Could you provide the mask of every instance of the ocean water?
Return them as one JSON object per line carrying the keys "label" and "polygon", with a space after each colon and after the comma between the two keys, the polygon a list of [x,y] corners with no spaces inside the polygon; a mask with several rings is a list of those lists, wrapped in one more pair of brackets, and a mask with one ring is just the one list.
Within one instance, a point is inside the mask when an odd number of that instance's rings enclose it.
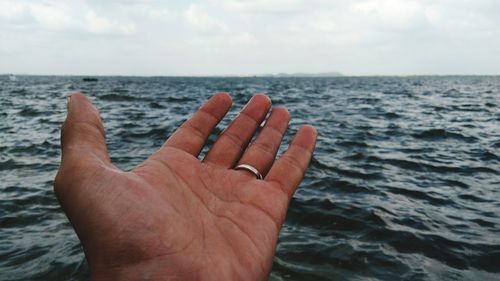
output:
{"label": "ocean water", "polygon": [[275,105],[287,105],[293,117],[285,144],[302,123],[314,124],[319,132],[317,149],[305,179],[293,199],[281,234],[270,280],[500,280],[500,77],[402,77],[328,78],[167,78],[99,77],[98,82],[84,82],[81,77],[46,77],[18,76],[16,82],[0,75],[0,280],[88,280],[88,269],[79,242],[53,194],[52,185],[59,162],[59,129],[64,118],[67,94],[77,90],[87,92],[100,111],[105,124],[109,149],[114,163],[124,169],[130,169],[141,162],[157,149],[182,121],[213,93],[219,91],[229,91],[235,100],[233,109],[210,138],[209,145],[253,93],[262,92],[269,94]]}

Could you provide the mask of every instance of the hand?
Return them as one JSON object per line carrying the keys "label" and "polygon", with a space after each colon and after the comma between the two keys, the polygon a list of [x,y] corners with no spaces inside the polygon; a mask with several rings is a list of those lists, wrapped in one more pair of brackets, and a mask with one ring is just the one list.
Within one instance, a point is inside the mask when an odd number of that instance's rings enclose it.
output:
{"label": "hand", "polygon": [[[229,94],[220,93],[210,99],[166,141],[164,145],[139,166],[127,173],[112,165],[107,151],[103,126],[97,110],[84,95],[79,93],[72,95],[68,103],[68,115],[62,129],[62,162],[55,181],[55,193],[81,241],[90,268],[92,280],[267,280],[270,271],[280,229],[285,217],[289,201],[301,180],[308,165],[315,145],[316,131],[312,126],[303,126],[297,133],[286,152],[275,162],[275,157],[289,120],[289,112],[284,108],[275,108],[255,141],[248,146],[249,142],[271,107],[271,100],[262,94],[254,96],[240,114],[218,138],[202,162],[197,157],[212,130],[228,111],[232,103]],[[266,177],[259,181],[250,171],[231,169],[240,163],[252,165]]]}

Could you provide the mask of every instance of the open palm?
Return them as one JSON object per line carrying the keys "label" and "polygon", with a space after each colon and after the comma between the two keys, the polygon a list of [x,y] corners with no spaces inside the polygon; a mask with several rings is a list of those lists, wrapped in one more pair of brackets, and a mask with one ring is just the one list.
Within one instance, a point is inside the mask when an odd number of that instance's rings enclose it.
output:
{"label": "open palm", "polygon": [[[300,182],[309,163],[315,142],[316,132],[312,126],[302,126],[282,158],[274,160],[289,120],[288,111],[284,108],[274,108],[257,138],[249,145],[250,141],[271,107],[270,99],[263,95],[254,96],[240,114],[220,136],[202,161],[196,159],[209,135],[231,106],[231,97],[221,92],[210,99],[166,141],[162,147],[138,167],[129,172],[122,171],[112,165],[106,149],[103,126],[97,111],[83,94],[73,94],[68,104],[68,116],[62,129],[62,163],[55,182],[55,192],[80,239],[89,263],[93,280],[265,280],[270,272],[278,236],[291,196]],[[256,168],[266,178],[259,180],[250,171],[232,169],[239,164],[248,164]]]}

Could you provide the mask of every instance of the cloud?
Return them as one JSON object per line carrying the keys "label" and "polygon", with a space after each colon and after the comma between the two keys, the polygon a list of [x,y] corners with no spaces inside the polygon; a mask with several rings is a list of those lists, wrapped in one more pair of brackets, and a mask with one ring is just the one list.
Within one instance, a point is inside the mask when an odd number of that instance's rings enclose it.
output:
{"label": "cloud", "polygon": [[275,0],[271,1],[267,0],[211,0],[211,2],[227,10],[235,12],[252,13],[275,13],[280,14],[294,12],[298,12],[304,9],[307,5],[308,1],[300,0]]}
{"label": "cloud", "polygon": [[387,27],[389,26],[393,29],[408,29],[420,25],[425,22],[424,8],[421,2],[409,0],[408,1],[390,0],[369,0],[367,1],[359,2],[352,5],[353,12],[363,17],[365,21],[374,24],[382,25]]}
{"label": "cloud", "polygon": [[253,46],[257,46],[259,43],[258,39],[252,34],[247,32],[244,32],[244,33],[233,35],[230,37],[228,41],[232,44],[234,45]]}
{"label": "cloud", "polygon": [[152,18],[156,20],[163,21],[168,21],[173,20],[177,18],[177,13],[169,9],[163,8],[146,8],[145,10],[150,19],[151,18]]}
{"label": "cloud", "polygon": [[222,22],[210,16],[202,10],[200,6],[196,4],[191,4],[187,10],[185,11],[184,16],[186,20],[191,26],[200,31],[209,31],[228,32],[229,30],[228,26]]}
{"label": "cloud", "polygon": [[39,4],[32,4],[27,6],[31,15],[37,23],[45,27],[52,29],[64,29],[64,28],[75,24],[73,19],[68,15],[68,7],[62,5],[58,6]]}
{"label": "cloud", "polygon": [[26,5],[23,4],[16,1],[0,1],[0,19],[7,21],[12,20],[18,19],[23,16],[27,9]]}
{"label": "cloud", "polygon": [[84,2],[75,1],[71,4],[71,2],[55,1],[45,1],[40,3],[35,1],[13,1],[5,0],[0,3],[0,20],[4,20],[14,26],[30,26],[36,29],[43,30],[73,32],[104,33],[130,34],[135,32],[135,24],[130,22],[125,22],[111,19],[105,16],[100,15]]}
{"label": "cloud", "polygon": [[436,65],[440,62],[440,72],[461,73],[484,69],[500,71],[500,0],[272,0],[200,0],[192,1],[114,0],[105,1],[95,0],[0,0],[0,72],[14,72],[17,68],[22,72],[31,72],[30,64],[49,73],[82,72],[78,65],[86,65],[85,70],[112,74],[118,70],[132,74],[146,73],[151,70],[155,74],[214,74],[221,73],[230,74],[280,72],[317,72],[338,70],[353,74],[373,73],[380,74],[403,73],[434,73]]}
{"label": "cloud", "polygon": [[322,32],[330,32],[335,31],[338,27],[336,21],[331,18],[327,16],[319,16],[313,20],[309,23],[309,27],[313,30],[316,30]]}
{"label": "cloud", "polygon": [[205,7],[197,4],[192,4],[184,11],[184,17],[189,26],[196,31],[196,37],[190,40],[190,44],[206,50],[219,52],[225,48],[233,46],[244,47],[254,47],[258,45],[259,41],[253,33],[249,32],[242,28],[229,28],[226,23],[216,18],[209,15],[206,11]]}
{"label": "cloud", "polygon": [[137,29],[133,23],[121,23],[112,21],[107,18],[99,16],[93,11],[88,11],[85,17],[85,21],[84,25],[86,30],[93,33],[111,33],[130,34],[134,33]]}

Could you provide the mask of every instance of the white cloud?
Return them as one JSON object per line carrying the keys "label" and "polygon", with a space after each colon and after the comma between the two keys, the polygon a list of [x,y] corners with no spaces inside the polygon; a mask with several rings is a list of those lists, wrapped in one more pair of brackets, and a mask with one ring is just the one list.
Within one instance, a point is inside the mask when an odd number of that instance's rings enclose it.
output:
{"label": "white cloud", "polygon": [[202,10],[200,6],[196,4],[191,4],[184,14],[185,18],[189,24],[198,30],[203,31],[217,31],[228,32],[229,28],[222,22],[210,16]]}
{"label": "white cloud", "polygon": [[343,71],[354,74],[434,73],[439,63],[439,73],[500,72],[500,1],[496,0],[256,0],[200,0],[192,1],[114,0],[105,1],[95,0],[0,0],[0,72],[31,72],[45,69],[45,73],[79,73],[83,71],[113,74],[118,70],[125,74],[181,74],[242,74],[246,73]]}
{"label": "white cloud", "polygon": [[229,42],[234,45],[238,45],[255,46],[259,44],[259,42],[258,40],[253,34],[245,32],[240,34],[234,35],[230,37]]}
{"label": "white cloud", "polygon": [[149,17],[160,21],[168,21],[173,20],[177,18],[177,14],[173,11],[169,9],[163,8],[157,9],[159,8],[146,8],[146,11]]}
{"label": "white cloud", "polygon": [[0,2],[0,19],[7,20],[13,25],[31,25],[33,29],[44,30],[74,32],[106,33],[130,34],[135,32],[135,26],[133,23],[114,20],[98,14],[89,6],[85,2],[75,1],[70,2],[62,1],[46,1],[42,2],[32,1],[17,1],[5,0]]}
{"label": "white cloud", "polygon": [[23,15],[27,10],[27,6],[22,3],[11,1],[0,1],[0,19],[9,20],[16,19]]}
{"label": "white cloud", "polygon": [[302,10],[306,6],[308,1],[300,0],[275,0],[271,1],[267,0],[210,0],[215,4],[222,7],[227,10],[232,11],[248,13],[283,13],[296,12]]}
{"label": "white cloud", "polygon": [[366,18],[364,19],[374,22],[386,24],[396,28],[401,28],[412,27],[423,19],[424,14],[424,10],[421,3],[417,1],[383,0],[369,0],[353,4],[352,7],[353,11],[360,14]]}
{"label": "white cloud", "polygon": [[53,29],[61,29],[65,28],[74,24],[74,20],[70,17],[68,12],[68,8],[62,5],[56,6],[52,5],[40,4],[32,4],[28,6],[30,11],[31,16],[35,19],[36,22],[45,27]]}
{"label": "white cloud", "polygon": [[135,32],[136,28],[134,24],[130,23],[122,23],[114,22],[104,17],[100,17],[93,11],[88,11],[85,17],[85,21],[84,25],[87,30],[93,33],[112,33],[131,34]]}
{"label": "white cloud", "polygon": [[443,18],[442,14],[439,10],[434,7],[427,7],[424,11],[425,16],[429,23],[433,25],[438,25],[442,22]]}
{"label": "white cloud", "polygon": [[310,22],[310,27],[314,30],[316,30],[322,32],[329,32],[334,31],[338,28],[336,23],[332,18],[328,17],[321,17],[321,16],[316,18]]}

